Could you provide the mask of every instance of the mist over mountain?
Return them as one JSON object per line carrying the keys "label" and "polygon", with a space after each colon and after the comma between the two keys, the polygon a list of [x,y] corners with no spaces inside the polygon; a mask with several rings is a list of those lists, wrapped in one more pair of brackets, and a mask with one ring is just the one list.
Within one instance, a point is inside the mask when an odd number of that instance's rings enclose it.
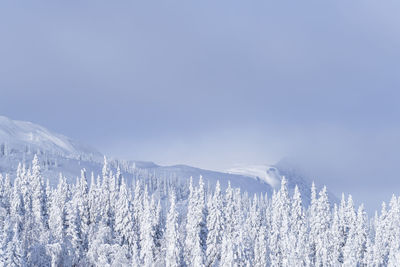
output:
{"label": "mist over mountain", "polygon": [[[29,122],[12,120],[0,115],[0,173],[8,173],[14,178],[19,162],[29,167],[35,153],[39,158],[45,179],[49,179],[51,185],[56,185],[61,172],[70,183],[75,182],[76,178],[80,176],[81,170],[84,169],[89,173],[93,172],[95,176],[100,175],[104,162],[104,156],[96,149],[80,143],[65,136],[51,131],[39,125]],[[224,190],[230,182],[232,187],[237,187],[250,194],[259,193],[266,193],[270,196],[274,190],[278,190],[283,176],[287,179],[290,192],[292,192],[297,184],[306,204],[310,203],[310,193],[311,183],[306,176],[295,170],[290,162],[280,162],[275,165],[244,166],[228,170],[224,172],[211,171],[185,165],[160,166],[152,162],[119,160],[117,158],[107,157],[111,169],[116,173],[118,166],[129,184],[138,173],[145,171],[160,179],[174,177],[187,182],[191,176],[196,183],[200,176],[213,188],[218,180]],[[337,199],[330,193],[331,200]]]}

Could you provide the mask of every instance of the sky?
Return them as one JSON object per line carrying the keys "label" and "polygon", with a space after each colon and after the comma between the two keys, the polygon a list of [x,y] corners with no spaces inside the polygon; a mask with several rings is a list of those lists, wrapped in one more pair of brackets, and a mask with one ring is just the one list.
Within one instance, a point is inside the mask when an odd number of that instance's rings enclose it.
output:
{"label": "sky", "polygon": [[400,184],[399,159],[400,137],[400,2],[396,0],[380,1],[375,0],[281,1],[255,0],[185,1],[181,0],[121,1],[86,0],[76,1],[7,1],[0,2],[0,113],[13,119],[31,121],[95,147],[102,152],[118,158],[153,161],[159,164],[184,164],[221,171],[242,164],[273,164],[286,156],[295,160],[317,181],[336,193],[351,193],[355,199],[377,208],[394,193],[399,194]]}

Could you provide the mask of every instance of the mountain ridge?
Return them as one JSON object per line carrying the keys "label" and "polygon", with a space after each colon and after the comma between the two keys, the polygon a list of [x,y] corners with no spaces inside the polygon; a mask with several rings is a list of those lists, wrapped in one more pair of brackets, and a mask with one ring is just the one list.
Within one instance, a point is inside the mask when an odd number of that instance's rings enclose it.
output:
{"label": "mountain ridge", "polygon": [[[103,161],[103,155],[95,149],[73,140],[61,134],[55,133],[42,126],[30,122],[16,121],[0,115],[0,173],[7,173],[14,175],[17,167],[20,162],[29,166],[34,154],[38,154],[42,167],[44,177],[50,180],[50,184],[56,184],[60,173],[67,177],[69,182],[73,182],[83,168],[97,175],[101,173]],[[116,159],[110,159],[110,166],[116,171],[116,167],[121,167],[122,173],[127,179],[128,183],[133,180],[134,176],[144,172],[161,178],[172,177],[186,181],[191,177],[196,183],[201,175],[210,186],[215,186],[216,181],[220,182],[222,188],[226,188],[229,184],[249,193],[264,193],[271,194],[275,190],[279,189],[281,179],[284,175],[288,182],[288,187],[290,191],[294,190],[295,185],[298,185],[306,204],[310,202],[310,190],[311,182],[301,175],[291,170],[285,164],[251,166],[233,169],[223,172],[208,170],[181,164],[162,166],[153,162],[137,161],[124,161]]]}
{"label": "mountain ridge", "polygon": [[40,125],[27,121],[13,120],[0,115],[0,139],[1,143],[9,145],[9,149],[14,149],[18,150],[25,149],[35,150],[38,149],[44,152],[50,152],[54,154],[61,154],[67,156],[72,156],[77,157],[81,156],[96,158],[97,160],[101,158],[101,153],[95,149],[87,145],[84,145],[61,134],[55,133]]}

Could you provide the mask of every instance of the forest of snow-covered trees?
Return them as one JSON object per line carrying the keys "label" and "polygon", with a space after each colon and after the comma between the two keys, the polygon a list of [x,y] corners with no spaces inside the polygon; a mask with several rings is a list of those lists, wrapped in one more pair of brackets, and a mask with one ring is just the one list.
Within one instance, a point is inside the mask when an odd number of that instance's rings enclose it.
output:
{"label": "forest of snow-covered trees", "polygon": [[114,175],[105,161],[101,176],[88,178],[84,169],[75,184],[67,184],[65,178],[60,174],[58,186],[51,188],[41,175],[39,160],[35,157],[30,168],[20,165],[13,184],[8,175],[0,176],[0,266],[304,266],[400,266],[400,199],[393,196],[388,208],[384,203],[380,213],[369,220],[363,206],[355,208],[351,196],[343,197],[339,205],[329,203],[326,188],[317,193],[314,185],[310,188],[312,197],[310,207],[304,207],[298,189],[291,196],[283,178],[279,192],[274,192],[272,196],[260,195],[249,196],[244,192],[229,186],[223,191],[218,184],[214,187],[205,185],[201,177],[198,184],[177,182],[172,179],[159,179],[151,175],[137,175],[128,184],[118,170]]}

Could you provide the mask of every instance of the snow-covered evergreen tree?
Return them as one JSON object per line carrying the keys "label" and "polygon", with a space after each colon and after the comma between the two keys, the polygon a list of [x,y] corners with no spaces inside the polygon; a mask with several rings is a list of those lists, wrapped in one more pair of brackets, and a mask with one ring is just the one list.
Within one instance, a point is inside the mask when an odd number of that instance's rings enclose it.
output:
{"label": "snow-covered evergreen tree", "polygon": [[257,267],[267,266],[267,252],[268,254],[267,247],[267,239],[266,241],[267,236],[266,227],[265,225],[261,225],[259,229],[259,231],[256,237],[254,245],[254,253],[253,266],[259,266]]}
{"label": "snow-covered evergreen tree", "polygon": [[4,262],[5,266],[27,266],[26,257],[22,242],[21,241],[22,239],[20,230],[18,229],[19,225],[15,223],[14,228],[12,240],[10,240],[7,244],[5,258]]}
{"label": "snow-covered evergreen tree", "polygon": [[270,250],[269,250],[271,265],[287,265],[289,261],[288,254],[283,251],[289,251],[289,240],[290,218],[290,200],[287,188],[286,179],[283,178],[281,182],[281,189],[276,193],[274,192],[272,200],[271,222],[269,240]]}
{"label": "snow-covered evergreen tree", "polygon": [[143,199],[143,211],[141,219],[140,238],[140,258],[144,266],[151,266],[154,261],[155,257],[155,248],[154,237],[155,233],[154,228],[154,213],[152,212],[154,203],[150,198],[148,194],[148,189],[146,185],[144,192]]}
{"label": "snow-covered evergreen tree", "polygon": [[123,246],[125,245],[128,246],[130,252],[131,258],[137,261],[138,257],[137,242],[137,237],[134,231],[134,218],[131,205],[131,197],[128,192],[125,181],[123,179],[119,188],[119,192],[117,202],[117,206],[115,218],[115,230],[118,236],[120,245]]}
{"label": "snow-covered evergreen tree", "polygon": [[181,247],[179,233],[178,218],[178,214],[176,208],[176,200],[175,193],[171,191],[170,196],[170,206],[169,211],[167,217],[166,229],[165,238],[166,253],[165,260],[165,265],[168,267],[176,267],[181,266]]}
{"label": "snow-covered evergreen tree", "polygon": [[57,188],[52,196],[52,198],[49,213],[49,225],[51,233],[50,242],[46,249],[51,252],[51,256],[53,265],[57,265],[62,264],[66,261],[67,255],[67,231],[69,226],[68,217],[68,209],[70,198],[69,186],[68,185],[65,178],[60,173],[59,182]]}
{"label": "snow-covered evergreen tree", "polygon": [[290,222],[289,239],[288,237],[289,245],[289,266],[308,266],[309,264],[307,254],[308,253],[307,246],[307,227],[305,217],[304,209],[302,205],[301,195],[299,190],[296,185],[292,201],[290,218]]}
{"label": "snow-covered evergreen tree", "polygon": [[79,186],[76,193],[76,203],[79,214],[81,225],[80,224],[82,242],[84,251],[87,251],[88,247],[88,242],[91,223],[90,209],[89,200],[89,189],[86,171],[84,168],[81,172],[81,177],[79,182]]}
{"label": "snow-covered evergreen tree", "polygon": [[32,188],[32,206],[34,214],[38,223],[42,224],[45,230],[48,228],[48,221],[47,200],[47,196],[45,184],[43,178],[41,174],[40,165],[37,155],[35,155],[32,164],[32,171],[30,180]]}
{"label": "snow-covered evergreen tree", "polygon": [[221,258],[221,250],[222,238],[224,231],[224,215],[223,211],[224,209],[223,196],[221,192],[220,184],[218,181],[216,184],[215,191],[212,197],[210,195],[208,202],[208,208],[207,225],[208,233],[207,237],[206,246],[207,266],[217,266]]}
{"label": "snow-covered evergreen tree", "polygon": [[192,182],[192,178],[190,181],[190,187],[189,185],[190,192],[188,202],[188,207],[186,228],[185,249],[185,261],[187,265],[194,264],[197,266],[201,266],[205,265],[206,240],[207,236],[206,223],[206,210],[205,201],[204,184],[201,177],[200,177],[198,189],[194,188]]}
{"label": "snow-covered evergreen tree", "polygon": [[316,241],[316,263],[319,267],[320,265],[324,266],[328,265],[332,261],[330,258],[331,255],[330,250],[331,242],[329,234],[330,230],[331,222],[331,217],[330,206],[328,198],[327,191],[326,187],[323,187],[319,194],[317,210],[317,219],[316,232],[317,236]]}
{"label": "snow-covered evergreen tree", "polygon": [[69,226],[68,229],[68,235],[71,247],[70,257],[71,256],[70,260],[73,265],[84,265],[85,261],[84,256],[84,241],[82,237],[82,233],[81,226],[82,224],[79,209],[77,205],[70,203],[68,221]]}

